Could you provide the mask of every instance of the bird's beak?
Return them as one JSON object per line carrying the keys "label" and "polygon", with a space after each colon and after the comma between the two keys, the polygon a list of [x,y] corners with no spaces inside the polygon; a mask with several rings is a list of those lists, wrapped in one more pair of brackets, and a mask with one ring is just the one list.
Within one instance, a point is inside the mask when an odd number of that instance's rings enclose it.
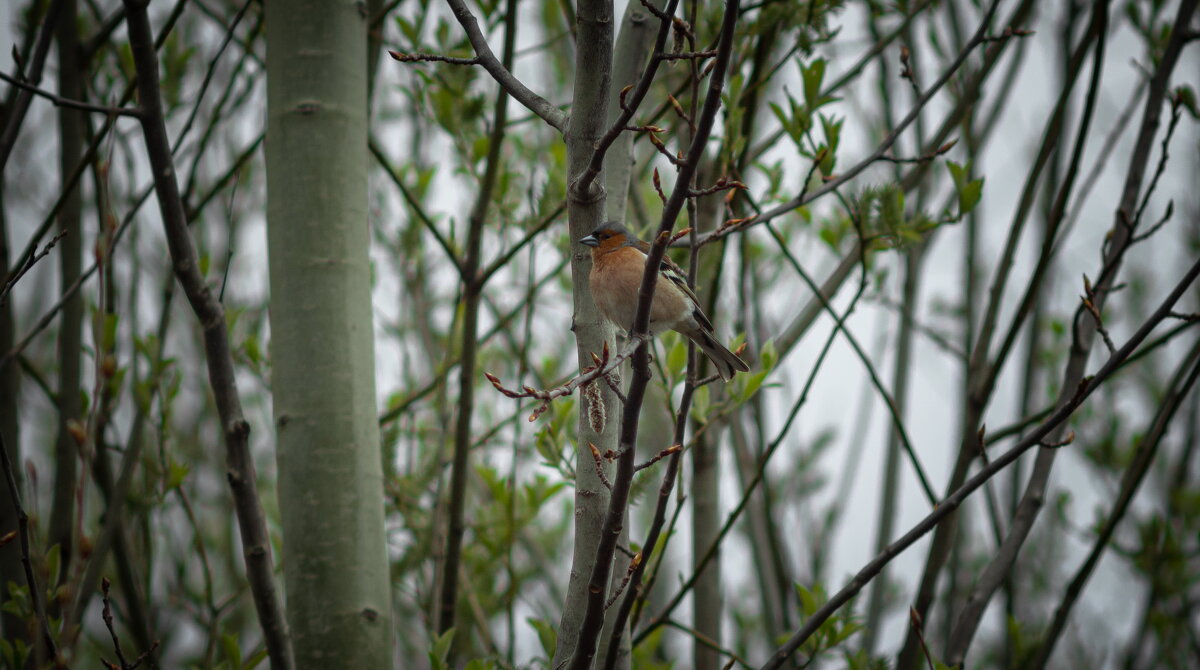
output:
{"label": "bird's beak", "polygon": [[600,241],[597,239],[595,235],[589,235],[577,240],[582,244],[586,246],[593,247],[597,247],[600,245]]}

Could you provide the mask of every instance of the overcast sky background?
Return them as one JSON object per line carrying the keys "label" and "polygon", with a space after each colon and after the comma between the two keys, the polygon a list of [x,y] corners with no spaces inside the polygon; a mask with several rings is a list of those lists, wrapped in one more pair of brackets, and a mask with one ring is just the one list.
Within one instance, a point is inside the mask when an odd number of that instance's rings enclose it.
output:
{"label": "overcast sky background", "polygon": [[[866,374],[849,346],[839,337],[785,448],[771,467],[785,485],[798,453],[826,430],[835,431],[835,441],[818,463],[828,482],[814,508],[779,519],[790,538],[796,576],[806,577],[806,532],[832,502],[845,468],[855,468],[842,531],[836,536],[827,591],[834,592],[872,557],[884,450],[889,421],[876,393],[864,393]],[[1142,44],[1114,8],[1115,31],[1108,42],[1105,79],[1083,165],[1101,161],[1105,169],[1086,202],[1054,270],[1052,312],[1067,323],[1082,291],[1081,274],[1097,275],[1101,242],[1111,225],[1134,137],[1131,129],[1108,156],[1098,157],[1103,138],[1113,128],[1144,66]],[[1023,180],[1057,92],[1057,25],[1039,16],[1011,99],[975,173],[987,176],[981,205],[981,258],[990,264],[1003,244]],[[924,336],[916,337],[906,427],[935,489],[942,494],[958,444],[961,385],[958,363]],[[1200,141],[1196,123],[1185,116],[1172,143],[1172,161],[1148,209],[1154,219],[1174,196],[1176,216],[1164,234],[1133,249],[1123,270],[1157,268],[1147,295],[1156,304],[1194,258],[1176,239],[1178,226],[1197,226]],[[1101,479],[1079,454],[1079,442],[1060,453],[1034,541],[1061,491],[1071,495],[1066,509],[1073,531],[1055,539],[1066,558],[1057,566],[1061,574],[1072,574],[1091,539],[1086,531],[1116,489],[1116,482]],[[9,172],[33,169],[47,178],[37,190],[20,194],[9,224],[18,250],[38,219],[21,220],[20,215],[44,212],[57,194],[53,107],[36,99]],[[1102,619],[1102,629],[1128,633],[1134,624],[1131,603],[1140,602],[1144,585],[1133,580],[1124,560],[1107,553],[1072,618],[1077,628]],[[934,305],[956,305],[959,299],[963,226],[941,229],[928,250],[921,289],[922,321],[959,340],[949,320],[929,316]],[[405,318],[397,312],[399,288],[397,274],[379,270],[388,260],[377,251],[377,387],[381,407],[400,384],[403,361],[379,323]],[[241,222],[230,299],[251,304],[267,295],[264,210]],[[848,167],[873,148],[875,139],[863,114],[877,106],[874,67],[830,111],[846,117],[838,165]],[[799,391],[832,323],[824,316],[771,379],[781,386],[764,390],[778,426]],[[863,301],[848,323],[885,379],[891,379],[891,347],[897,322],[893,311]],[[860,3],[854,3],[836,19],[842,29],[826,80],[833,80],[868,46]],[[569,290],[552,282],[541,297],[540,327],[566,338],[570,321]],[[740,540],[723,550],[727,599],[755,592],[752,574],[738,569],[753,560]],[[901,535],[929,511],[910,468],[902,461],[902,490],[896,528]],[[54,288],[55,264],[51,258],[28,277],[14,299],[25,316]],[[929,547],[927,538],[893,561],[889,575],[904,585],[907,600],[914,590]],[[434,211],[463,218],[471,193],[445,172],[438,177]],[[248,406],[261,473],[273,474],[269,405]],[[1008,374],[1002,380],[985,420],[989,428],[1007,425],[1017,418],[1018,391]],[[815,237],[797,236],[793,249],[818,282],[837,261]],[[770,294],[759,297],[782,328],[810,296]],[[1012,296],[1023,287],[1040,222],[1031,220],[1010,284]],[[1137,324],[1123,318],[1127,295],[1118,293],[1110,303],[1107,324],[1118,347]],[[1195,41],[1186,50],[1172,82],[1200,88],[1200,62]],[[540,262],[549,267],[565,250],[562,228],[535,242]],[[730,450],[724,450],[722,466],[727,473],[721,505],[728,511],[740,496]],[[897,648],[909,617],[896,611],[880,637],[883,649]],[[733,277],[725,277],[731,285],[714,319],[726,337],[735,311]],[[0,3],[0,38],[11,45],[18,2]],[[969,500],[973,534],[990,547],[978,493]],[[146,209],[140,244],[153,246],[161,240],[156,211]],[[941,74],[932,55],[915,49],[920,80],[927,84]],[[514,71],[526,81],[537,82],[540,75],[536,54],[520,58]],[[380,69],[381,94],[395,96],[389,85],[400,80],[396,64],[385,60]],[[901,258],[891,253],[880,260],[891,268],[888,295],[898,298]],[[52,427],[25,423],[23,439],[28,446],[53,437]],[[784,139],[765,160],[781,159],[801,171],[801,159]],[[672,541],[680,566],[686,564],[690,541],[685,530]],[[886,164],[857,179],[853,188],[884,180],[891,172]],[[389,146],[400,146],[406,130],[385,125],[379,129]],[[925,118],[937,121],[950,102],[944,91],[927,110]],[[517,50],[545,40],[538,30],[521,28]],[[999,599],[994,597],[984,633],[1000,630]],[[1122,653],[1124,635],[1087,641]],[[395,205],[390,186],[376,177],[372,188]],[[911,131],[899,143],[896,155],[913,155]],[[855,287],[848,281],[834,303],[844,308]],[[56,65],[52,58],[42,85],[52,89]],[[798,72],[788,67],[789,90],[799,91]],[[1089,402],[1123,404],[1122,399],[1101,394]],[[1104,358],[1101,345],[1088,368],[1093,372]],[[1126,409],[1145,420],[1144,409],[1130,404]],[[907,83],[896,80],[895,91],[903,99]],[[524,644],[531,655],[538,647],[531,635]],[[870,418],[865,431],[856,428],[864,413]],[[988,92],[998,89],[999,77],[991,78]],[[510,117],[524,113],[510,101]],[[1004,2],[997,16],[1006,15],[1012,2]],[[5,176],[27,184],[30,175]],[[1196,311],[1194,297],[1181,310]],[[1158,504],[1141,495],[1138,505]],[[1140,104],[1131,123],[1141,122]],[[948,158],[962,160],[959,147]],[[261,128],[245,128],[248,138]],[[991,265],[982,280],[991,282]],[[747,233],[767,237],[764,229]]]}

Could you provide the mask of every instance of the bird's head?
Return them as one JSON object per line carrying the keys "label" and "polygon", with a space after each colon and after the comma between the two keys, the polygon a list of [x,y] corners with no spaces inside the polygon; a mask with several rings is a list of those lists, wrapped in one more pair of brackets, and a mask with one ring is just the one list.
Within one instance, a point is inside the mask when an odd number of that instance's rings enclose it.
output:
{"label": "bird's head", "polygon": [[580,244],[602,251],[608,251],[627,244],[634,240],[630,233],[620,224],[615,222],[607,222],[596,228],[591,234],[579,239]]}

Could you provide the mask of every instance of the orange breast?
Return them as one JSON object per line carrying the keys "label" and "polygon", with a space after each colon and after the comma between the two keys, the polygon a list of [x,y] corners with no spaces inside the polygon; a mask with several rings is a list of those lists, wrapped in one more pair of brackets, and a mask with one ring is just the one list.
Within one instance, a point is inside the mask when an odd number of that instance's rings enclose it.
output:
{"label": "orange breast", "polygon": [[[627,331],[631,330],[637,307],[639,290],[645,266],[645,255],[631,247],[624,247],[598,256],[590,275],[590,286],[594,300],[602,314],[619,327]],[[657,282],[650,317],[650,333],[656,334],[688,322],[693,308],[690,299],[669,280],[659,275]]]}

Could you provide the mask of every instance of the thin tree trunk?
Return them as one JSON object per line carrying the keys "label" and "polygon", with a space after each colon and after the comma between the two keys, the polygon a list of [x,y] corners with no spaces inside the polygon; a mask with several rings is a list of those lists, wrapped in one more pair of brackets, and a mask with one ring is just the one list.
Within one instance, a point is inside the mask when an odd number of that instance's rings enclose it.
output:
{"label": "thin tree trunk", "polygon": [[376,417],[367,184],[367,103],[366,20],[356,2],[268,2],[268,126],[266,143],[274,414],[278,440],[279,494],[284,535],[283,560],[290,623],[297,668],[326,668],[333,658],[342,667],[382,668],[391,666],[391,594],[385,540],[382,470]]}
{"label": "thin tree trunk", "polygon": [[[592,263],[588,248],[576,243],[605,220],[605,194],[595,181],[587,192],[578,192],[574,183],[588,168],[596,143],[606,130],[611,86],[613,46],[613,19],[611,3],[600,0],[581,0],[577,5],[577,55],[572,110],[564,135],[567,150],[569,234],[573,250],[571,263],[574,313],[572,327],[576,336],[578,366],[582,369],[593,365],[591,354],[599,354],[606,344],[616,353],[615,331],[597,311],[587,282]],[[579,405],[579,440],[576,446],[575,529],[571,568],[552,667],[559,667],[573,656],[586,609],[588,589],[610,496],[591,461],[591,444],[601,451],[616,450],[621,406],[607,384],[595,382],[582,395]]]}
{"label": "thin tree trunk", "polygon": [[[507,120],[508,93],[498,85],[485,172],[469,216],[466,250],[462,260],[461,271],[463,320],[459,388],[451,478],[448,529],[440,595],[438,631],[444,633],[455,626],[457,589],[465,524],[466,487],[476,375],[478,317],[484,280],[480,275],[482,236],[502,158],[501,152]],[[517,23],[517,0],[506,0],[505,35],[502,57],[504,68],[511,70],[515,46]],[[462,647],[464,635],[460,635],[454,649]]]}
{"label": "thin tree trunk", "polygon": [[[63,305],[57,347],[59,365],[58,384],[58,428],[55,445],[55,475],[48,541],[49,546],[58,545],[61,557],[60,574],[51,577],[57,584],[66,579],[72,564],[79,446],[68,427],[69,422],[84,422],[80,389],[81,355],[84,303],[78,291]],[[58,217],[58,227],[65,235],[60,244],[60,290],[66,291],[78,278],[81,272],[82,234],[82,201],[80,186],[68,190]],[[56,28],[58,45],[60,94],[71,99],[82,99],[82,84],[76,63],[78,47],[75,0],[64,0]],[[60,175],[64,184],[79,162],[83,145],[81,112],[59,107]],[[53,614],[59,611],[58,602],[51,600],[48,610]]]}

